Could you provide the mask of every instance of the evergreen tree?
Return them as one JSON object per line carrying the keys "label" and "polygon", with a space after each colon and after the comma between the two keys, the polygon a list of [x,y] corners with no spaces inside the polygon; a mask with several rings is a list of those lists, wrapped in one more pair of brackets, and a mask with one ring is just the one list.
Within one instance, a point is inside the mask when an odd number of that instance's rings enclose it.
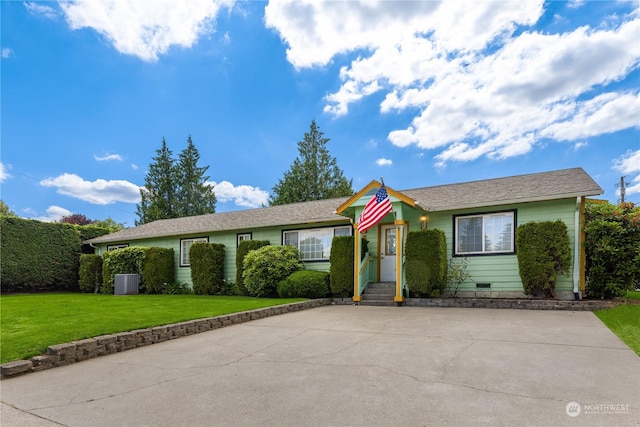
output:
{"label": "evergreen tree", "polygon": [[136,210],[139,219],[135,221],[135,225],[139,225],[161,219],[175,218],[178,217],[175,206],[176,204],[176,183],[178,182],[176,174],[175,160],[172,157],[172,152],[167,146],[166,141],[163,137],[162,145],[160,149],[156,150],[156,157],[153,158],[154,162],[150,164],[145,180],[145,185],[140,191],[141,201]]}
{"label": "evergreen tree", "polygon": [[5,201],[0,200],[0,215],[8,216],[12,216],[13,217],[18,216],[9,208],[10,207],[3,202]]}
{"label": "evergreen tree", "polygon": [[273,188],[273,192],[269,201],[270,205],[278,205],[315,200],[319,200],[353,195],[352,181],[345,178],[342,171],[337,165],[336,159],[330,155],[326,145],[329,139],[323,137],[324,133],[320,131],[314,119],[311,123],[309,132],[304,134],[304,139],[298,143],[299,155],[289,169]]}
{"label": "evergreen tree", "polygon": [[192,141],[191,136],[188,136],[187,147],[180,153],[177,168],[177,175],[180,188],[177,194],[177,202],[176,206],[178,215],[180,217],[192,216],[213,213],[215,212],[216,197],[212,186],[206,183],[210,177],[204,175],[210,166],[200,167],[197,165],[200,158],[199,153]]}

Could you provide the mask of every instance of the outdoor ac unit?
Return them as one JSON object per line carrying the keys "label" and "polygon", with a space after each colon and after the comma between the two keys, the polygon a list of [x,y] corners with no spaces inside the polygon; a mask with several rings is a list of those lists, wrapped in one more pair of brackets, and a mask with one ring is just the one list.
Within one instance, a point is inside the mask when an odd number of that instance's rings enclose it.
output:
{"label": "outdoor ac unit", "polygon": [[114,293],[116,295],[127,295],[138,294],[139,288],[140,276],[137,274],[115,274]]}

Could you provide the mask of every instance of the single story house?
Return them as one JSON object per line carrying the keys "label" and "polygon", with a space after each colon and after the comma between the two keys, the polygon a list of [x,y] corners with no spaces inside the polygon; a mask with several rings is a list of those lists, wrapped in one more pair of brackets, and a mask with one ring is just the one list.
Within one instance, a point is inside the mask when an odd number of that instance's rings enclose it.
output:
{"label": "single story house", "polygon": [[386,186],[394,209],[366,232],[369,255],[361,260],[360,236],[354,225],[363,209],[382,184],[374,180],[351,197],[347,197],[156,221],[89,240],[99,255],[107,251],[128,246],[155,246],[175,249],[176,282],[190,283],[189,248],[192,243],[201,241],[224,244],[225,248],[225,276],[227,280],[235,281],[236,248],[241,240],[267,240],[276,245],[286,244],[297,246],[306,269],[329,271],[329,255],[333,236],[355,235],[354,301],[359,301],[368,283],[395,282],[395,302],[402,302],[407,294],[403,259],[404,241],[408,232],[427,228],[436,228],[444,231],[450,258],[466,257],[470,277],[458,290],[458,296],[497,297],[524,297],[516,256],[515,231],[518,225],[533,221],[548,221],[563,220],[568,228],[573,254],[573,273],[557,278],[556,295],[558,299],[572,299],[583,294],[585,290],[583,236],[582,228],[586,197],[603,194],[603,190],[581,167],[562,170],[397,191]]}

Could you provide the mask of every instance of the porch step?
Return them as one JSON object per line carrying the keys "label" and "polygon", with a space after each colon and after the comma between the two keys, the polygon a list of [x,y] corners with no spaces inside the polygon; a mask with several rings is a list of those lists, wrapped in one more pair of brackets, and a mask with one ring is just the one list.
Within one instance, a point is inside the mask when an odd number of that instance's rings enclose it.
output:
{"label": "porch step", "polygon": [[394,301],[396,284],[392,282],[383,282],[381,283],[373,283],[369,284],[361,296],[360,305],[381,306],[395,306],[398,304]]}

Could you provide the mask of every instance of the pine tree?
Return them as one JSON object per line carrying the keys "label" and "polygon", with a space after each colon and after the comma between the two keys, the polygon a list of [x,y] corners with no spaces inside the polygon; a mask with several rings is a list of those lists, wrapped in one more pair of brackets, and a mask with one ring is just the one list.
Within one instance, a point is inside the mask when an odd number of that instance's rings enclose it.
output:
{"label": "pine tree", "polygon": [[311,123],[309,132],[304,134],[304,139],[298,143],[299,156],[295,160],[289,169],[273,188],[273,192],[269,201],[270,205],[278,205],[315,200],[319,200],[353,195],[352,180],[347,180],[342,171],[337,165],[336,159],[330,155],[326,145],[330,138],[323,138],[324,133],[320,131],[314,119]]}
{"label": "pine tree", "polygon": [[210,177],[204,175],[210,166],[200,167],[197,165],[200,158],[199,153],[192,141],[191,136],[189,136],[187,142],[187,147],[180,153],[177,168],[178,183],[180,187],[177,196],[177,211],[179,217],[183,217],[213,213],[215,213],[216,197],[212,186],[206,182]]}
{"label": "pine tree", "polygon": [[140,191],[141,201],[136,210],[139,219],[135,221],[135,225],[139,225],[162,219],[174,218],[178,217],[175,206],[176,204],[176,190],[177,176],[175,162],[172,156],[172,152],[167,146],[166,141],[163,137],[162,145],[160,149],[156,150],[156,157],[153,158],[154,162],[149,165],[148,173],[145,178],[145,185]]}

